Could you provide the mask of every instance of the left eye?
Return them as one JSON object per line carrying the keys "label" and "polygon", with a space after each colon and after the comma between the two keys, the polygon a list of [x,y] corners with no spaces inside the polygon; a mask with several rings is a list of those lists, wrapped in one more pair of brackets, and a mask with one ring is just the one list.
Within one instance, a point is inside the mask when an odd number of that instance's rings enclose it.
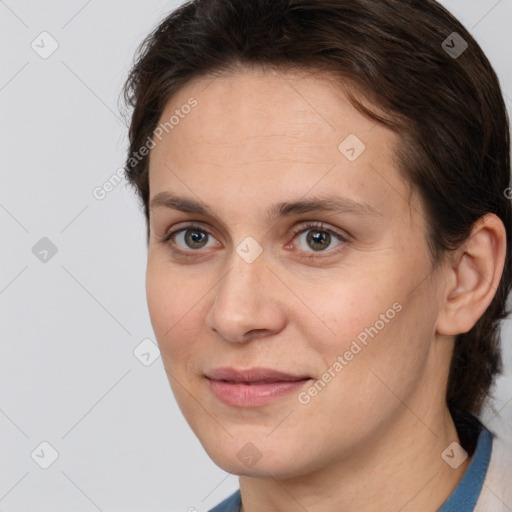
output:
{"label": "left eye", "polygon": [[294,233],[294,237],[306,244],[305,248],[300,249],[309,252],[307,248],[311,249],[315,252],[326,252],[325,250],[331,245],[333,241],[337,240],[339,242],[335,247],[346,241],[346,238],[339,234],[331,230],[315,225],[313,225]]}

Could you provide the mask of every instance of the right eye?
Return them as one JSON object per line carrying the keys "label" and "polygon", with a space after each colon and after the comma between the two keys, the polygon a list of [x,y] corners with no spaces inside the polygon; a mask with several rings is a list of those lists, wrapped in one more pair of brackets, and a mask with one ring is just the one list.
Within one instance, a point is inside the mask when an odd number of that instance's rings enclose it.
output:
{"label": "right eye", "polygon": [[214,243],[209,246],[215,246],[216,242],[212,235],[202,227],[195,225],[189,225],[173,231],[166,235],[162,242],[168,244],[173,253],[179,253],[184,256],[193,256],[192,252],[198,252],[199,249],[207,248],[208,246],[209,237],[211,237]]}

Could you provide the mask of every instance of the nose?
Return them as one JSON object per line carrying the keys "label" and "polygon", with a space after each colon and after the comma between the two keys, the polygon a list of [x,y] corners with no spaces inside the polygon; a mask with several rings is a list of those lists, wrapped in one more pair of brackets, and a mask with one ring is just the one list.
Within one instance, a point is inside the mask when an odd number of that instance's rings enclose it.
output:
{"label": "nose", "polygon": [[281,331],[284,327],[286,319],[283,304],[280,299],[283,292],[283,286],[268,267],[263,252],[255,261],[248,263],[234,251],[227,271],[216,288],[215,296],[206,316],[206,326],[226,341],[236,343],[248,342],[252,339],[273,335]]}

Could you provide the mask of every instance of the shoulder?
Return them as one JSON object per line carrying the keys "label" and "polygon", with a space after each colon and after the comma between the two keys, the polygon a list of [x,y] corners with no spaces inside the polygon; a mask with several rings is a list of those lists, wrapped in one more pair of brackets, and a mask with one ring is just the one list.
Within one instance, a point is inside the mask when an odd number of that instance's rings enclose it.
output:
{"label": "shoulder", "polygon": [[491,456],[487,472],[480,495],[475,508],[475,512],[507,512],[512,510],[512,427],[506,421],[499,422],[494,422],[486,427],[493,433],[493,438]]}
{"label": "shoulder", "polygon": [[208,512],[239,512],[240,509],[241,499],[240,491],[238,490]]}

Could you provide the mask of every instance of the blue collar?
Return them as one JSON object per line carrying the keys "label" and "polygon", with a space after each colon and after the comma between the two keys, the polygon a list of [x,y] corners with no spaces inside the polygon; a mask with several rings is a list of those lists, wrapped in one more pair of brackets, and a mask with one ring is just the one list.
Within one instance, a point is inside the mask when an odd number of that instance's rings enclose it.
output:
{"label": "blue collar", "polygon": [[[462,478],[452,493],[437,512],[472,512],[475,506],[481,491],[488,467],[492,449],[492,433],[483,426],[479,434],[475,451],[468,467]],[[241,504],[241,496],[239,490],[208,512],[239,512]]]}
{"label": "blue collar", "polygon": [[439,512],[457,512],[463,510],[469,512],[473,511],[481,492],[489,464],[492,448],[492,440],[493,434],[486,428],[482,427],[478,439],[474,454],[466,471],[454,490],[438,511]]}
{"label": "blue collar", "polygon": [[241,500],[240,490],[237,491],[208,512],[240,512]]}

